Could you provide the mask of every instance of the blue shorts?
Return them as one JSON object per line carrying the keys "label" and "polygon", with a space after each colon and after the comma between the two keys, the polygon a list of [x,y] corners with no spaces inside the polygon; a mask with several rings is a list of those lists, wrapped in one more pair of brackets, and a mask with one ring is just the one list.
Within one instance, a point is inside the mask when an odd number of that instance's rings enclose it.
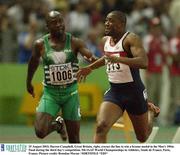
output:
{"label": "blue shorts", "polygon": [[132,82],[133,83],[119,84],[110,83],[111,85],[110,89],[109,90],[105,92],[104,99],[104,101],[109,101],[113,103],[118,105],[123,111],[125,110],[129,113],[135,115],[139,115],[144,113],[147,112],[148,108],[147,99],[147,93],[145,88],[143,84],[138,86],[136,85]]}

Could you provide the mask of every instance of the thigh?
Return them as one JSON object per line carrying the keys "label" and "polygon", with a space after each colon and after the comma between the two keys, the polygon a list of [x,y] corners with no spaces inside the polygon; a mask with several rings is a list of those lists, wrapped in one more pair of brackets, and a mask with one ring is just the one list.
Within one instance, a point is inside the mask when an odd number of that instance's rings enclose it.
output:
{"label": "thigh", "polygon": [[49,128],[49,124],[53,121],[54,117],[51,115],[47,113],[41,112],[36,112],[35,124],[35,128],[39,130],[47,130]]}
{"label": "thigh", "polygon": [[50,90],[45,89],[42,97],[41,98],[41,99],[37,108],[36,107],[36,111],[42,113],[46,113],[53,116],[53,117],[57,117],[56,116],[60,109],[60,105],[57,104],[57,100],[56,102],[54,95],[53,97],[53,93],[49,93]]}
{"label": "thigh", "polygon": [[148,111],[143,114],[139,115],[135,115],[128,113],[129,116],[132,122],[134,129],[136,135],[146,135],[149,131],[148,115]]}
{"label": "thigh", "polygon": [[64,101],[62,108],[62,115],[65,120],[78,121],[81,119],[80,111],[79,96],[77,91],[74,92],[76,93],[71,93],[71,95],[67,95],[66,99]]}
{"label": "thigh", "polygon": [[127,98],[126,99],[126,94],[122,93],[117,90],[116,91],[111,89],[109,89],[105,92],[103,100],[106,102],[106,101],[117,105],[118,107],[119,105],[119,108],[123,111],[125,110],[125,106],[124,103],[126,102]]}
{"label": "thigh", "polygon": [[120,117],[122,116],[123,112],[123,110],[118,105],[113,103],[109,101],[105,101],[101,104],[99,112],[97,116],[97,122],[98,124],[104,122],[105,122],[105,124],[109,127],[111,127],[119,118]]}
{"label": "thigh", "polygon": [[125,104],[125,108],[127,112],[133,115],[139,115],[143,114],[148,111],[147,97],[147,93],[146,89],[139,87],[138,88],[132,89],[127,92],[127,95],[128,99],[126,103]]}

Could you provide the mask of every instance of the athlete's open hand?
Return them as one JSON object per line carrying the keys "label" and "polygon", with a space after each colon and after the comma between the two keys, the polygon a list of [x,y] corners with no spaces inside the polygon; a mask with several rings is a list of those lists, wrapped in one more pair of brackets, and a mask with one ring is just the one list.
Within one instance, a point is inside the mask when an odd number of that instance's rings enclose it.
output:
{"label": "athlete's open hand", "polygon": [[91,72],[92,71],[90,67],[83,67],[85,68],[80,68],[78,72],[77,73],[77,81],[80,82],[84,82],[86,80],[87,74],[88,76]]}
{"label": "athlete's open hand", "polygon": [[31,94],[32,97],[35,98],[34,88],[32,84],[30,83],[28,84],[27,85],[27,90],[29,94]]}

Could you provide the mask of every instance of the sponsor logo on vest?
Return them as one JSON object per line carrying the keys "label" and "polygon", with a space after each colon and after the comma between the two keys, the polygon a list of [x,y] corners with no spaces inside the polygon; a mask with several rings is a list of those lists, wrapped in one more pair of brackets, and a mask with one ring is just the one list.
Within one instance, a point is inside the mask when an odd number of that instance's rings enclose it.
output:
{"label": "sponsor logo on vest", "polygon": [[72,51],[69,49],[66,49],[63,51],[68,53]]}

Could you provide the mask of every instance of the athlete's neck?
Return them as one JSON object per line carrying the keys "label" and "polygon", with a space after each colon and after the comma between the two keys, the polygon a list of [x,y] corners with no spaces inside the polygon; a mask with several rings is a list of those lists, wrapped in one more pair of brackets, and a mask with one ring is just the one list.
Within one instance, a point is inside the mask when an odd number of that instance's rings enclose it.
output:
{"label": "athlete's neck", "polygon": [[119,33],[112,35],[114,36],[111,36],[113,41],[115,44],[121,39],[125,32],[121,32],[123,33]]}
{"label": "athlete's neck", "polygon": [[52,33],[50,33],[50,40],[55,43],[57,43],[64,42],[66,38],[65,32],[64,34]]}

